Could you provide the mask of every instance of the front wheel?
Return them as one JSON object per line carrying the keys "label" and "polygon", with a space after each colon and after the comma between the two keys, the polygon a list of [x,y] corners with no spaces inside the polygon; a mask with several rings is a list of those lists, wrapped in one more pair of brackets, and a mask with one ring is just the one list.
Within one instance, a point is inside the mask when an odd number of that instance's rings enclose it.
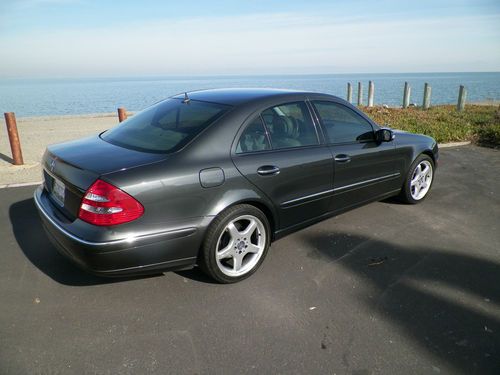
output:
{"label": "front wheel", "polygon": [[200,268],[209,276],[221,283],[233,283],[247,278],[257,270],[263,261],[268,250],[270,241],[270,227],[266,216],[254,206],[243,204],[228,208],[213,220],[209,228],[200,253],[199,262]]}
{"label": "front wheel", "polygon": [[429,156],[422,154],[412,163],[400,196],[403,201],[410,204],[415,204],[421,202],[427,195],[432,185],[434,174],[434,162]]}

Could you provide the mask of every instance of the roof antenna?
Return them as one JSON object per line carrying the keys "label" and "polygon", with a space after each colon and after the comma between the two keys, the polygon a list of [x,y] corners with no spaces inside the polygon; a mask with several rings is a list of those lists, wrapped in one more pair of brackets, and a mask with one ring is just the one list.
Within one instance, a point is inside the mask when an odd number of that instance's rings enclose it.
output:
{"label": "roof antenna", "polygon": [[184,103],[188,103],[190,102],[190,98],[188,96],[187,92],[185,92],[184,99],[182,102]]}

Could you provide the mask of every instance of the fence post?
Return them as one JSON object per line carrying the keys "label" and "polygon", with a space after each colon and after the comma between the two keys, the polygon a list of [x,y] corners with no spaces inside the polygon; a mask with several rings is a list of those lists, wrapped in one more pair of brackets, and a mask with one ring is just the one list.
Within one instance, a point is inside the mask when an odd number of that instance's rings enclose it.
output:
{"label": "fence post", "polygon": [[408,83],[409,82],[405,82],[404,88],[403,101],[403,108],[407,108],[409,105],[410,100],[411,88]]}
{"label": "fence post", "polygon": [[425,83],[424,86],[423,102],[422,106],[425,110],[429,109],[430,105],[431,97],[431,86],[427,83]]}
{"label": "fence post", "polygon": [[464,86],[460,84],[459,93],[457,107],[457,111],[463,111],[465,106],[466,96],[466,90]]}
{"label": "fence post", "polygon": [[362,106],[362,88],[363,90],[362,83],[360,82],[358,82],[357,104],[358,106]]}
{"label": "fence post", "polygon": [[371,81],[369,81],[368,94],[368,107],[373,107],[374,101],[374,83]]}
{"label": "fence post", "polygon": [[8,135],[11,149],[13,162],[14,165],[23,165],[23,160],[21,147],[18,133],[16,120],[14,112],[9,112],[4,114],[5,120],[6,122]]}
{"label": "fence post", "polygon": [[118,114],[119,122],[122,122],[127,119],[127,116],[126,109],[122,107],[121,107],[119,108],[118,109]]}
{"label": "fence post", "polygon": [[346,99],[350,104],[352,101],[352,87],[351,83],[347,83],[347,99]]}

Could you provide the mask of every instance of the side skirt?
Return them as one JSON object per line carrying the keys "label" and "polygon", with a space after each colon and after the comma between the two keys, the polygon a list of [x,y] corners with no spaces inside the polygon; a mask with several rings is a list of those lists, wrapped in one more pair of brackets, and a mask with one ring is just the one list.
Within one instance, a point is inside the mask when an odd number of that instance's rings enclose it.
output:
{"label": "side skirt", "polygon": [[299,230],[307,227],[327,219],[338,215],[373,202],[379,201],[398,195],[402,189],[397,189],[368,200],[360,202],[355,204],[335,211],[331,211],[317,217],[308,220],[290,227],[285,228],[279,230],[274,233],[273,240],[277,240],[295,232]]}

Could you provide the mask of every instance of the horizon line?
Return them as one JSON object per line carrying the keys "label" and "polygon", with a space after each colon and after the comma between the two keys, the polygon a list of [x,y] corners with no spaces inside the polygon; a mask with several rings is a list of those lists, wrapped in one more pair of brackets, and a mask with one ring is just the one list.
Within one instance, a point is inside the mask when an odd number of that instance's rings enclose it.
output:
{"label": "horizon line", "polygon": [[227,74],[164,74],[116,76],[109,75],[95,76],[49,76],[45,77],[33,76],[26,76],[0,77],[0,80],[74,80],[97,79],[128,79],[177,78],[225,77],[254,77],[277,76],[330,76],[335,75],[339,76],[356,75],[394,75],[417,74],[476,74],[481,73],[486,74],[491,73],[495,74],[500,72],[500,71],[491,71],[428,71],[388,72],[363,72],[341,73],[245,73],[237,74],[233,73]]}

